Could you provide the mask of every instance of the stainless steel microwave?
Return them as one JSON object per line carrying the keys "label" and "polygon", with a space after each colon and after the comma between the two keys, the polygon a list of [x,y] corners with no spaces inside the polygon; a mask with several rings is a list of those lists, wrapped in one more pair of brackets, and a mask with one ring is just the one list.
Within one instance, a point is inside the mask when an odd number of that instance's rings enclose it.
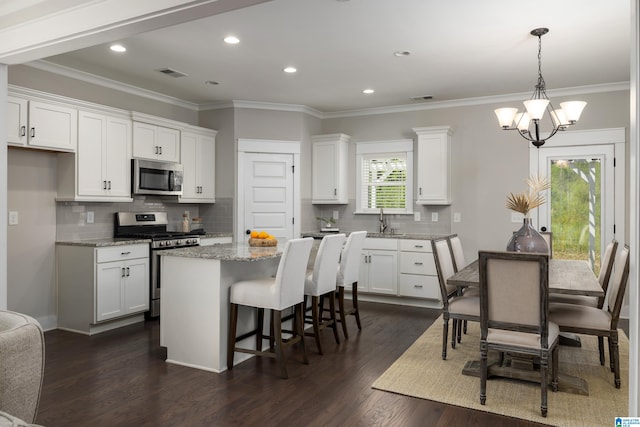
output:
{"label": "stainless steel microwave", "polygon": [[132,159],[132,193],[138,195],[182,195],[183,181],[183,165],[176,163],[136,159]]}

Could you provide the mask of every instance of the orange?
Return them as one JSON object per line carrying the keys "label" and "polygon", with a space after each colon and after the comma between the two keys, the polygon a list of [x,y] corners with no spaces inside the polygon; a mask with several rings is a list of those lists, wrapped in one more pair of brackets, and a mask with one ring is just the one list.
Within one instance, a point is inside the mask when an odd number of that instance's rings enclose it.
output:
{"label": "orange", "polygon": [[268,237],[268,233],[264,231],[260,231],[258,235],[258,238],[263,239],[267,238]]}
{"label": "orange", "polygon": [[259,232],[254,230],[255,231],[251,231],[250,236],[252,238],[258,238]]}

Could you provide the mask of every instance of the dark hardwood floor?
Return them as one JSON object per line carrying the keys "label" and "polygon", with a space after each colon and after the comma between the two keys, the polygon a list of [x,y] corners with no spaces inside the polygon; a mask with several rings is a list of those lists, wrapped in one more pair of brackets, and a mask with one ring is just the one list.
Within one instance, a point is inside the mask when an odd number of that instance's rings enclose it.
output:
{"label": "dark hardwood floor", "polygon": [[435,310],[362,302],[361,306],[363,329],[359,334],[352,316],[349,320],[350,338],[337,346],[329,329],[322,332],[323,357],[316,353],[313,338],[306,341],[310,364],[302,365],[296,347],[291,349],[288,366],[289,380],[280,379],[274,359],[254,358],[237,366],[230,372],[217,374],[165,363],[166,351],[159,346],[159,321],[150,321],[89,337],[58,330],[45,333],[46,347],[46,369],[37,423],[50,427],[63,426],[214,426],[262,425],[331,426],[500,426],[521,427],[542,425],[371,389],[371,385],[433,322],[440,314]]}

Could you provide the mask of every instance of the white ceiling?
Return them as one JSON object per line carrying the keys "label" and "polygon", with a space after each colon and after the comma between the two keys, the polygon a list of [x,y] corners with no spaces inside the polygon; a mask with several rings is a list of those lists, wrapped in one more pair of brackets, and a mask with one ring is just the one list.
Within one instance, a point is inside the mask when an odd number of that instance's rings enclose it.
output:
{"label": "white ceiling", "polygon": [[[433,102],[531,92],[537,80],[537,39],[528,33],[536,27],[548,27],[551,31],[542,38],[542,71],[549,90],[629,82],[630,0],[539,0],[535,1],[479,0],[274,0],[265,3],[138,35],[118,41],[129,49],[123,54],[113,54],[105,44],[47,58],[46,61],[202,105],[238,100],[303,105],[328,113],[417,103],[412,96],[433,95]],[[174,78],[155,71],[167,67],[186,73],[188,77]],[[230,33],[242,40],[236,45],[226,45],[222,39]],[[289,64],[299,71],[291,76],[281,70]],[[411,56],[397,57],[392,54],[399,50],[411,51]],[[364,88],[376,89],[374,94],[363,95]],[[207,80],[218,81],[219,85],[204,85]]]}

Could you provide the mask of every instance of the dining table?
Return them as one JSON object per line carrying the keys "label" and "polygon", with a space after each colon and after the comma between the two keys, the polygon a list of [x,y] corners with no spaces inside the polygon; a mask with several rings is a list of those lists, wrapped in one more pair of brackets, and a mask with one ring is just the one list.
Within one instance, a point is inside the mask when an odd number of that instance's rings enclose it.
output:
{"label": "dining table", "polygon": [[[598,279],[587,262],[583,260],[552,259],[549,262],[549,293],[603,297],[604,293]],[[539,381],[539,374],[536,370],[535,362],[514,358],[506,362],[501,358],[488,365],[488,377],[501,377],[535,382]],[[479,287],[479,265],[477,259],[447,279],[447,283],[461,288],[472,287]],[[575,394],[588,395],[588,385],[584,379],[560,373],[559,378],[558,390]],[[467,361],[462,371],[464,375],[480,376],[480,360]],[[562,333],[560,344],[576,347],[581,347],[579,336]]]}

